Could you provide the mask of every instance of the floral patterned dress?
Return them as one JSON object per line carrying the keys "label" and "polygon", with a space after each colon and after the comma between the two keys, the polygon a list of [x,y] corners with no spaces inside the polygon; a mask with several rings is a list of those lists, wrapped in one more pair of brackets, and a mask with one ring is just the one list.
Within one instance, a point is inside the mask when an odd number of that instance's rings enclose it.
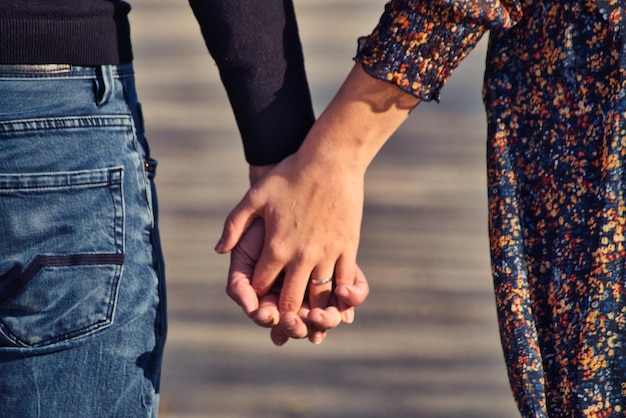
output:
{"label": "floral patterned dress", "polygon": [[437,100],[447,77],[487,31],[490,37],[483,93],[488,117],[488,185],[492,266],[502,343],[511,384],[518,407],[524,417],[626,417],[626,305],[625,282],[626,172],[626,10],[626,1],[510,0],[395,0],[388,3],[378,26],[363,42],[357,58],[370,75],[389,81],[424,100]]}

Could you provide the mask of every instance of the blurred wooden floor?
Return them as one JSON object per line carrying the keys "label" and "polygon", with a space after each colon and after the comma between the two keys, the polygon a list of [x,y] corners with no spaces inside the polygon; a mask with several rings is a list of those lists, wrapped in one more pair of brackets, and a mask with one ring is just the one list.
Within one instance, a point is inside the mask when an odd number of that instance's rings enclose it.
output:
{"label": "blurred wooden floor", "polygon": [[[214,65],[206,51],[193,15],[185,0],[133,0],[132,22],[138,84],[153,152],[160,163],[158,177],[162,235],[168,271],[170,330],[163,375],[161,418],[220,417],[297,417],[314,418],[353,417],[506,418],[518,416],[509,389],[499,342],[488,257],[485,178],[485,122],[480,94],[485,42],[460,67],[444,91],[442,104],[422,104],[379,154],[368,173],[360,262],[371,283],[371,296],[358,310],[355,324],[336,329],[320,347],[296,340],[278,349],[271,344],[267,331],[254,326],[224,294],[228,258],[212,252],[225,216],[246,190],[247,172],[235,123]],[[317,114],[327,105],[351,66],[357,37],[372,31],[385,3],[381,0],[295,0]]]}

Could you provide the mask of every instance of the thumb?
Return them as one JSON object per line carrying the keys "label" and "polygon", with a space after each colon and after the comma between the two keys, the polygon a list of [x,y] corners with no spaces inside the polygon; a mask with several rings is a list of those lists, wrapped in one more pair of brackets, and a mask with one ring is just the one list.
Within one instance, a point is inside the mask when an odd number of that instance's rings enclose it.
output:
{"label": "thumb", "polygon": [[342,284],[337,286],[335,290],[335,295],[337,296],[339,309],[342,314],[343,321],[350,324],[354,319],[354,307],[360,305],[367,297],[369,293],[369,286],[366,278],[359,266],[356,266],[354,280],[352,284]]}
{"label": "thumb", "polygon": [[258,207],[254,206],[252,200],[249,196],[249,191],[234,209],[233,209],[227,217],[224,224],[222,234],[215,247],[215,252],[222,254],[229,252],[236,246],[244,233],[252,223],[258,216],[257,211]]}

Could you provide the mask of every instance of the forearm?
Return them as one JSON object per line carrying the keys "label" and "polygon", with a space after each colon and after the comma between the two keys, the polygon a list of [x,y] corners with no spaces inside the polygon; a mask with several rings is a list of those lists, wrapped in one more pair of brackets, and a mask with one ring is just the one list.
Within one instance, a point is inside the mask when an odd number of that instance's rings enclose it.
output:
{"label": "forearm", "polygon": [[323,167],[322,169],[334,168],[363,174],[374,157],[389,138],[419,103],[419,99],[401,90],[394,85],[369,76],[358,62],[347,77],[339,91],[310,131],[295,157],[302,162]]}
{"label": "forearm", "polygon": [[250,164],[261,165],[274,164],[296,151],[314,121],[314,114],[305,72],[303,57],[292,1],[278,0],[188,0],[199,23],[208,48],[218,67],[223,84],[228,94],[243,141],[246,158]]}
{"label": "forearm", "polygon": [[[368,165],[385,142],[407,117],[411,111],[419,102],[415,97],[400,90],[396,86],[368,75],[357,62],[337,94],[312,128],[296,156],[301,162],[310,161],[319,163],[321,166],[343,168],[360,173],[364,173]],[[253,185],[276,165],[250,165],[249,170],[250,185]]]}

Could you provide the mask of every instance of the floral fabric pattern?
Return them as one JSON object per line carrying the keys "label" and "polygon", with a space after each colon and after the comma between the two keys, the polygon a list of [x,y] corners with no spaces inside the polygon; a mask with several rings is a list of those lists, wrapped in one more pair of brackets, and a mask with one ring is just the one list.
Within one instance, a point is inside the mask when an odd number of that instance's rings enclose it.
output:
{"label": "floral fabric pattern", "polygon": [[626,243],[626,52],[625,3],[616,0],[567,2],[556,0],[521,1],[473,0],[395,0],[388,3],[380,23],[364,42],[357,58],[367,72],[425,100],[438,100],[441,88],[461,59],[469,53],[484,33],[490,33],[484,88],[484,98],[488,120],[488,177],[490,241],[493,274],[502,343],[513,393],[523,417],[626,417]]}

